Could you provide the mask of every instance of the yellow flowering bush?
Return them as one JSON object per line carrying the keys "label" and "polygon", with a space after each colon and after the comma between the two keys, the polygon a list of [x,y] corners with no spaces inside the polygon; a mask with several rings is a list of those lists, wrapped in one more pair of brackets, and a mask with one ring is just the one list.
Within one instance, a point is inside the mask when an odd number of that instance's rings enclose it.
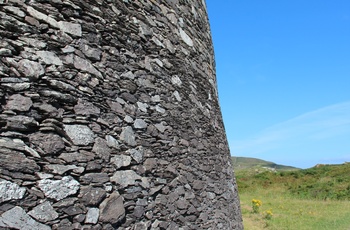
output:
{"label": "yellow flowering bush", "polygon": [[270,220],[272,218],[273,214],[271,209],[264,212],[264,218],[268,220]]}
{"label": "yellow flowering bush", "polygon": [[262,201],[261,201],[257,199],[252,199],[252,203],[253,213],[259,213],[259,209],[262,204]]}

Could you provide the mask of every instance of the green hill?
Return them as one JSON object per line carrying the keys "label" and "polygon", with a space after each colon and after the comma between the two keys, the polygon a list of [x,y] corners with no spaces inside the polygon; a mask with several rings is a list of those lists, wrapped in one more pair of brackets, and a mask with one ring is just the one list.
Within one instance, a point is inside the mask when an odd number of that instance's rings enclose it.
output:
{"label": "green hill", "polygon": [[245,157],[232,157],[233,165],[235,171],[243,170],[248,169],[254,169],[258,170],[261,169],[265,171],[266,170],[270,169],[270,171],[275,171],[273,170],[282,171],[286,171],[297,170],[299,169],[291,166],[280,165],[272,162],[271,162],[255,158]]}
{"label": "green hill", "polygon": [[[311,199],[318,199],[325,200],[329,199],[336,200],[350,200],[350,163],[343,163],[345,164],[333,165],[318,165],[312,168],[289,171],[282,170],[284,171],[256,170],[260,165],[251,167],[247,167],[244,169],[236,170],[236,175],[239,191],[242,192],[257,189],[274,187],[284,191],[300,198]],[[253,162],[261,162],[259,161],[253,160]]]}

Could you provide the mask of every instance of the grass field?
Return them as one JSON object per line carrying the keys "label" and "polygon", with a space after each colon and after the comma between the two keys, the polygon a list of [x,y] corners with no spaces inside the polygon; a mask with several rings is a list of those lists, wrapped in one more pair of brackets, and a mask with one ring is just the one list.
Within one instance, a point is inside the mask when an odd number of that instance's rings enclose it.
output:
{"label": "grass field", "polygon": [[[275,230],[350,230],[350,195],[349,191],[350,185],[350,164],[336,166],[325,166],[304,170],[300,170],[293,172],[266,172],[254,170],[245,170],[236,172],[243,218],[243,223],[246,230],[256,230],[260,229]],[[260,200],[262,204],[258,209],[259,213],[253,213],[252,199]],[[267,215],[266,211],[270,211],[272,215]]]}
{"label": "grass field", "polygon": [[[272,187],[267,189],[262,189],[251,192],[240,193],[241,204],[243,219],[243,223],[246,230],[256,230],[260,229],[277,230],[350,230],[350,201],[345,201],[329,200],[325,201],[321,200],[308,200],[297,198],[285,193],[282,189]],[[259,213],[253,213],[252,204],[252,199],[257,199],[262,201],[262,206],[259,207]],[[264,213],[269,209],[273,214],[270,220],[266,219]]]}

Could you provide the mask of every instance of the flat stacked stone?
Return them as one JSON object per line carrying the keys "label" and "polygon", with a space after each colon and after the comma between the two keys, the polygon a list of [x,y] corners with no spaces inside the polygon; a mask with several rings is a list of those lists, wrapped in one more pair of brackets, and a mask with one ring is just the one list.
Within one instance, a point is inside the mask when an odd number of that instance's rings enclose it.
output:
{"label": "flat stacked stone", "polygon": [[27,229],[243,229],[238,196],[218,100],[215,75],[215,65],[210,30],[204,1],[156,0],[133,1],[129,0],[86,1],[72,0],[39,1],[0,0],[0,201],[0,228]]}

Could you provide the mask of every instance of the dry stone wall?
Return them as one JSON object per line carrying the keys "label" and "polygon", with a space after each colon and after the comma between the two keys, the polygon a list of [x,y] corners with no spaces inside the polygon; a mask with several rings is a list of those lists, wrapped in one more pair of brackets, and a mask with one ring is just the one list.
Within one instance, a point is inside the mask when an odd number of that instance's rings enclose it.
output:
{"label": "dry stone wall", "polygon": [[204,0],[86,0],[0,0],[0,132],[0,228],[25,229],[179,229],[242,229],[242,222],[237,191],[216,91],[215,67],[210,30]]}

